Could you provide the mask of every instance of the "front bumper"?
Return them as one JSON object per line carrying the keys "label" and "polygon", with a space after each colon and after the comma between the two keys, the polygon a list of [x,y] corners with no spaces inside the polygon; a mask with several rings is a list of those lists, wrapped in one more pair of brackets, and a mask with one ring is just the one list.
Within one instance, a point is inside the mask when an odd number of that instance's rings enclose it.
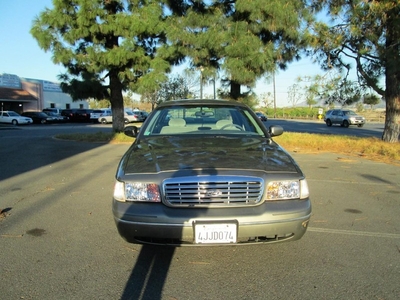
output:
{"label": "front bumper", "polygon": [[194,243],[194,223],[200,221],[208,223],[229,222],[236,221],[238,225],[237,238],[237,244],[269,243],[298,240],[305,234],[311,214],[311,203],[309,199],[302,200],[291,200],[268,202],[258,206],[244,207],[210,208],[172,208],[159,203],[130,203],[113,200],[113,209],[114,219],[119,233],[127,242],[182,246],[189,245],[203,245]]}
{"label": "front bumper", "polygon": [[355,119],[351,120],[350,118],[349,123],[352,125],[356,125],[365,124],[365,120],[359,120]]}

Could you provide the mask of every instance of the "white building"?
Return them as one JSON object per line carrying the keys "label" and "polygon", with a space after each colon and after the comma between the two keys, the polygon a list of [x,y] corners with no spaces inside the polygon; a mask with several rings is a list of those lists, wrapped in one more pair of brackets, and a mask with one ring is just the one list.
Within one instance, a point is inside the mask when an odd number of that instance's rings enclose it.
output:
{"label": "white building", "polygon": [[22,78],[12,74],[0,74],[0,100],[1,110],[12,110],[21,113],[25,111],[41,111],[45,108],[55,108],[66,109],[75,108],[84,109],[88,108],[88,103],[86,100],[78,101],[73,101],[69,94],[63,93],[58,83],[43,80],[26,78]]}

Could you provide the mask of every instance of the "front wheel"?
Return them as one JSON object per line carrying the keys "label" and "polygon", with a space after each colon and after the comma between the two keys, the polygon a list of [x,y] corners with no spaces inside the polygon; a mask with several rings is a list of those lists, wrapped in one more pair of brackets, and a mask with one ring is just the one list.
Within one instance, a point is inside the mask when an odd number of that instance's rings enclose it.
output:
{"label": "front wheel", "polygon": [[125,124],[129,124],[130,123],[128,119],[125,118],[124,121]]}
{"label": "front wheel", "polygon": [[349,122],[346,120],[344,120],[343,123],[343,127],[348,128],[349,126]]}
{"label": "front wheel", "polygon": [[46,122],[45,118],[44,120],[43,118],[41,121],[41,124],[45,124]]}
{"label": "front wheel", "polygon": [[18,125],[18,121],[16,120],[12,120],[11,124],[12,122],[12,126],[13,124],[14,126]]}
{"label": "front wheel", "polygon": [[107,124],[107,120],[104,118],[102,118],[101,121],[102,124]]}
{"label": "front wheel", "polygon": [[326,121],[326,125],[329,127],[333,126],[332,125],[332,123],[330,119],[327,119]]}

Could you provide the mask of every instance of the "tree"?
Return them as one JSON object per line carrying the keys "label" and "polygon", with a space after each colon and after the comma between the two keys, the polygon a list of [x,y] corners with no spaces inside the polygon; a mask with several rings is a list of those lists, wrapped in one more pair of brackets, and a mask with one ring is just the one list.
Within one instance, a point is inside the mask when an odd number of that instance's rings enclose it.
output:
{"label": "tree", "polygon": [[273,107],[274,101],[273,96],[271,92],[267,92],[260,95],[258,102],[262,105],[263,108],[268,108],[266,109]]}
{"label": "tree", "polygon": [[289,102],[292,106],[293,107],[299,102],[302,96],[301,92],[300,91],[300,87],[298,84],[294,84],[288,87],[288,100]]}
{"label": "tree", "polygon": [[309,106],[315,105],[317,103],[316,99],[323,100],[326,105],[333,106],[338,103],[342,106],[351,105],[361,100],[362,90],[357,82],[346,79],[346,77],[336,71],[331,69],[323,75],[317,75],[313,77],[308,76],[300,77],[296,80],[307,84],[302,88],[305,89],[306,101]]}
{"label": "tree", "polygon": [[315,94],[313,93],[309,90],[307,90],[306,93],[305,98],[306,96],[306,104],[307,104],[309,108],[311,108],[319,102],[315,99]]}
{"label": "tree", "polygon": [[161,98],[165,101],[179,99],[186,99],[191,97],[191,93],[190,90],[189,85],[185,78],[179,75],[178,76],[174,76],[169,79],[168,81],[163,84],[162,85],[160,90]]}
{"label": "tree", "polygon": [[190,99],[194,95],[195,91],[193,91],[194,85],[193,81],[193,77],[189,76],[182,76],[179,75],[175,76],[170,76],[168,80],[160,85],[158,89],[151,92],[143,93],[141,100],[152,104],[152,110],[156,106],[162,102],[171,100],[184,99]]}
{"label": "tree", "polygon": [[[173,43],[176,50],[183,55],[188,57],[193,68],[203,68],[202,75],[206,78],[215,78],[219,73],[222,80],[229,83],[229,98],[234,99],[243,98],[251,93],[251,89],[258,78],[267,72],[272,73],[278,68],[285,69],[287,64],[292,61],[300,58],[300,51],[307,46],[306,32],[306,24],[311,18],[304,1],[300,0],[288,1],[272,0],[268,1],[260,0],[249,1],[245,0],[196,1],[180,1],[181,5],[177,5],[178,9],[172,11],[175,15],[168,27],[168,39]],[[249,92],[241,93],[241,86],[247,86]]]}
{"label": "tree", "polygon": [[382,139],[387,142],[394,143],[399,142],[400,126],[400,25],[399,19],[400,11],[399,0],[364,1],[360,0],[349,1],[345,0],[313,0],[314,8],[318,10],[326,10],[331,18],[328,22],[317,22],[314,27],[316,35],[313,46],[325,69],[337,68],[349,71],[351,67],[350,62],[355,63],[356,71],[361,88],[371,88],[386,100],[386,119]]}
{"label": "tree", "polygon": [[110,100],[113,113],[113,130],[119,132],[124,130],[123,91],[128,89],[135,90],[148,90],[155,89],[160,83],[164,81],[171,62],[175,60],[176,56],[169,61],[169,57],[157,55],[157,49],[165,43],[165,35],[164,8],[161,1],[79,0],[53,0],[53,9],[45,9],[34,21],[31,33],[43,50],[53,52],[53,62],[64,66],[68,72],[59,77],[63,91],[69,93],[74,100],[90,98]]}
{"label": "tree", "polygon": [[380,99],[377,95],[373,94],[368,94],[363,97],[363,103],[369,105],[370,105],[371,111],[373,108],[373,106],[379,104],[380,100]]}
{"label": "tree", "polygon": [[92,99],[94,98],[89,98],[88,100],[89,104],[89,108],[94,109],[105,108],[109,108],[110,106],[110,101],[105,99],[100,100]]}
{"label": "tree", "polygon": [[332,104],[337,103],[343,106],[351,105],[357,102],[361,99],[361,92],[357,83],[349,81],[340,77],[338,77],[331,80],[328,84],[329,88],[325,89],[321,94],[321,97],[325,100],[325,104]]}

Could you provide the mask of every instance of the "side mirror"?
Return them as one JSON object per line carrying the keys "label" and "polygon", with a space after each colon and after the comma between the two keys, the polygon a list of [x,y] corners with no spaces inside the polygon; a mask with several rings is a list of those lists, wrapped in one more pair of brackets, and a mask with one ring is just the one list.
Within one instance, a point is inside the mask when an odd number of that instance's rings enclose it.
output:
{"label": "side mirror", "polygon": [[283,127],[282,127],[278,125],[274,125],[269,127],[269,132],[271,137],[282,135],[284,131]]}
{"label": "side mirror", "polygon": [[126,126],[124,129],[124,134],[130,137],[136,137],[138,135],[139,129],[138,127],[134,126]]}

